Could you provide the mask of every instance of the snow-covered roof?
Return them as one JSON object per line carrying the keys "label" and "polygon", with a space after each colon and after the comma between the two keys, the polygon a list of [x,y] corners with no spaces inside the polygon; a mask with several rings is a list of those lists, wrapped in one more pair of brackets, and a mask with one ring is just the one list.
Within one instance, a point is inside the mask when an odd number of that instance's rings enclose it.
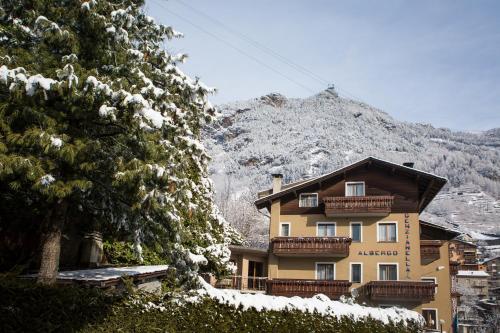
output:
{"label": "snow-covered roof", "polygon": [[487,262],[495,260],[499,260],[500,258],[500,256],[495,256],[495,257],[484,259],[483,263],[487,263]]}
{"label": "snow-covered roof", "polygon": [[342,174],[347,171],[368,163],[378,164],[419,176],[420,182],[424,179],[428,180],[426,188],[430,188],[430,191],[425,191],[425,195],[423,199],[423,203],[420,207],[420,212],[425,208],[446,183],[447,179],[421,170],[388,161],[370,156],[326,174],[308,179],[295,182],[292,187],[291,184],[284,185],[280,191],[272,194],[272,190],[262,191],[258,193],[259,199],[255,201],[255,205],[260,209],[265,207],[268,202],[284,195],[313,184]]}
{"label": "snow-covered roof", "polygon": [[459,270],[457,274],[457,276],[474,277],[489,277],[489,274],[484,271],[476,271],[470,270],[472,271],[464,270]]}
{"label": "snow-covered roof", "polygon": [[[134,278],[148,276],[157,276],[166,275],[169,265],[151,265],[149,266],[139,266],[117,267],[112,267],[93,269],[89,269],[65,271],[59,271],[57,278],[58,282],[72,282],[100,285],[109,284],[113,282],[119,282],[121,278],[126,276]],[[24,275],[25,278],[36,278],[38,274]]]}
{"label": "snow-covered roof", "polygon": [[469,231],[470,236],[476,240],[495,240],[500,238],[498,237],[496,237],[473,231]]}

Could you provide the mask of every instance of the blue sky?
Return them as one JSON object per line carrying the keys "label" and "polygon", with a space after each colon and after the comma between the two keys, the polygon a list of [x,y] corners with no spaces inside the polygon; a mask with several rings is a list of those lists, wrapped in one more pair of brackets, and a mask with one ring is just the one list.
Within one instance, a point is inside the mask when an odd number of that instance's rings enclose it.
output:
{"label": "blue sky", "polygon": [[[289,97],[304,97],[312,95],[326,88],[325,81],[333,83],[344,96],[356,98],[387,112],[397,119],[415,122],[430,123],[436,126],[464,130],[484,130],[500,126],[500,1],[390,1],[256,0],[248,1],[146,0],[146,9],[151,16],[185,34],[185,38],[165,43],[168,51],[187,53],[190,59],[181,67],[188,75],[201,77],[207,85],[217,87],[219,91],[211,100],[216,103],[254,98],[272,92],[279,92]],[[246,36],[323,79],[318,81],[286,64],[244,40]],[[227,28],[238,33],[233,35]]]}

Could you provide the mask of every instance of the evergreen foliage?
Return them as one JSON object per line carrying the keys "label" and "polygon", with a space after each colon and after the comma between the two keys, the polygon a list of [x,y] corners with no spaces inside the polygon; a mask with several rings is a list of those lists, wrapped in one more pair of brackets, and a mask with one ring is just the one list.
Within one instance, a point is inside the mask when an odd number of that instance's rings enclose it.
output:
{"label": "evergreen foliage", "polygon": [[[131,242],[109,241],[105,241],[103,245],[104,254],[107,263],[114,265],[124,266],[141,264],[134,251],[134,244]],[[147,265],[163,265],[168,263],[158,254],[161,250],[152,249],[147,246],[143,246],[142,253],[142,264]]]}
{"label": "evergreen foliage", "polygon": [[142,11],[143,0],[108,1],[102,0],[1,0],[0,7],[0,180],[2,211],[9,211],[9,207],[20,208],[44,220],[48,231],[61,227],[56,221],[69,222],[74,218],[85,218],[90,224],[123,230],[135,236],[137,253],[141,252],[140,242],[154,243],[183,276],[188,276],[199,267],[190,258],[192,253],[206,256],[208,260],[207,270],[225,272],[229,257],[228,244],[237,237],[227,225],[212,202],[212,184],[207,175],[208,156],[199,141],[200,128],[214,118],[215,111],[206,98],[212,89],[182,73],[175,64],[185,59],[185,55],[171,55],[162,48],[163,41],[182,36],[170,27],[157,24]]}

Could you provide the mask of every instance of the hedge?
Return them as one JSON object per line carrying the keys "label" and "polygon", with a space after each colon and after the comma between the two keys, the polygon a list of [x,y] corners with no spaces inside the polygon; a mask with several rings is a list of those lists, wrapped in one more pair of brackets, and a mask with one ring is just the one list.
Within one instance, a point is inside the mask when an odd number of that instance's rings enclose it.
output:
{"label": "hedge", "polygon": [[354,321],[348,318],[339,319],[295,311],[273,311],[259,312],[253,309],[245,310],[218,303],[211,299],[205,299],[197,303],[178,303],[167,297],[160,302],[161,309],[155,308],[148,310],[144,306],[149,300],[149,296],[134,295],[134,299],[140,299],[140,302],[132,302],[129,294],[114,295],[97,289],[72,286],[41,286],[33,283],[14,281],[10,279],[0,279],[0,332],[7,332],[172,332],[229,332],[233,333],[256,332],[386,332],[394,333],[405,332],[418,332],[418,327],[411,323],[407,326],[392,323],[387,325],[375,320]]}

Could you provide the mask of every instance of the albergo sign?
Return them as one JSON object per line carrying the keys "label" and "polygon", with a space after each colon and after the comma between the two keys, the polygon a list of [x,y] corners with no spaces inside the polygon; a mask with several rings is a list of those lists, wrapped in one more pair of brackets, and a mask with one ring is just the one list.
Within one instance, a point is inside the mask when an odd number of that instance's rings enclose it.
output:
{"label": "albergo sign", "polygon": [[358,255],[365,256],[379,256],[383,255],[392,256],[396,256],[398,255],[398,251],[384,251],[375,250],[371,251],[360,251],[359,250]]}

